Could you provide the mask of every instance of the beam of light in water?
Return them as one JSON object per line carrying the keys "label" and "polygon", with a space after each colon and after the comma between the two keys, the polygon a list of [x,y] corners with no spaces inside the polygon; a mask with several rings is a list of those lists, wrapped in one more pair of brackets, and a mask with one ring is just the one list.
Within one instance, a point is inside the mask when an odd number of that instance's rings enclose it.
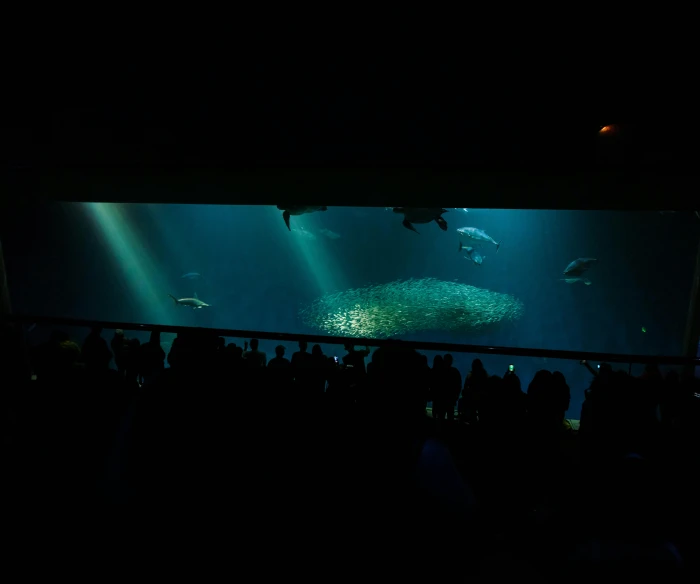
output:
{"label": "beam of light in water", "polygon": [[[274,206],[170,205],[166,206],[149,204],[144,207],[150,216],[150,225],[156,240],[165,243],[169,257],[176,258],[180,269],[167,274],[174,286],[190,295],[199,288],[199,297],[222,310],[230,303],[231,290],[235,291],[242,281],[249,276],[249,261],[260,261],[256,244],[266,245],[272,233],[273,240],[290,248],[299,258],[299,264],[312,277],[308,280],[317,290],[311,290],[312,295],[321,295],[348,287],[338,269],[339,260],[328,249],[340,235],[327,228],[322,216],[334,210],[291,217],[291,233],[282,220],[282,212]],[[252,285],[258,294],[265,295],[265,287],[279,281],[274,276],[257,279]],[[196,271],[202,274],[203,283],[181,281],[182,272]],[[223,267],[218,259],[219,254],[229,255],[232,260]],[[206,241],[192,241],[193,233],[206,234]],[[204,314],[181,313],[183,318],[200,317]]]}
{"label": "beam of light in water", "polygon": [[131,296],[131,305],[139,308],[143,319],[159,323],[169,323],[171,319],[167,309],[167,293],[161,285],[158,268],[152,260],[148,252],[131,226],[123,205],[110,203],[82,203],[86,213],[92,220],[99,236],[108,244],[117,267],[121,270]]}
{"label": "beam of light in water", "polygon": [[178,279],[183,274],[189,272],[196,272],[201,273],[203,269],[199,260],[193,250],[193,246],[189,244],[180,231],[164,220],[164,212],[167,208],[166,218],[183,215],[190,216],[202,207],[195,205],[167,205],[149,203],[145,205],[146,210],[151,217],[152,227],[157,233],[157,239],[165,244],[169,252],[169,256],[178,260],[180,264],[178,273],[170,274],[171,278]]}
{"label": "beam of light in water", "polygon": [[[339,258],[334,258],[328,249],[331,239],[322,234],[321,230],[326,229],[322,217],[328,213],[342,212],[341,208],[331,208],[325,212],[316,212],[292,217],[290,223],[291,233],[287,232],[294,244],[307,269],[311,274],[317,286],[318,294],[323,295],[347,287],[345,279],[336,266],[340,264]],[[282,212],[275,207],[270,207],[271,218],[275,228],[287,231],[282,219]]]}
{"label": "beam of light in water", "polygon": [[[204,223],[208,228],[198,230],[212,236],[216,230],[215,222],[228,219],[225,209],[219,206],[146,204],[141,207],[147,216],[151,239],[160,243],[161,247],[167,250],[166,255],[161,258],[164,268],[161,272],[163,277],[163,290],[178,297],[191,297],[196,293],[204,302],[222,309],[222,299],[211,286],[214,276],[208,264],[207,245],[209,241],[199,241],[197,246],[192,240],[193,225]],[[214,326],[213,315],[207,312],[177,309],[169,314],[169,322],[187,326]],[[201,279],[191,280],[183,279],[182,274],[196,272],[201,275]],[[162,336],[163,343],[172,338]]]}

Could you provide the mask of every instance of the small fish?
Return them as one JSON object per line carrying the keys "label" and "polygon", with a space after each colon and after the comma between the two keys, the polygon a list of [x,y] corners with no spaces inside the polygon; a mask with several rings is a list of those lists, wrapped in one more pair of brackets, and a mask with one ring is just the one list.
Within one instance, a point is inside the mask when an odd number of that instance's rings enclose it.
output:
{"label": "small fish", "polygon": [[188,306],[194,309],[200,309],[204,307],[209,307],[210,305],[201,301],[197,296],[196,291],[193,298],[184,298],[178,299],[174,296],[170,294],[169,295],[174,301],[176,305]]}
{"label": "small fish", "polygon": [[566,276],[580,276],[599,260],[592,258],[578,258],[570,263],[565,269],[563,273]]}
{"label": "small fish", "polygon": [[463,227],[456,230],[462,236],[473,241],[478,242],[493,243],[496,247],[497,252],[502,242],[497,242],[483,230],[473,227]]}
{"label": "small fish", "polygon": [[584,283],[586,285],[591,285],[592,282],[588,279],[584,277],[573,277],[569,278],[564,278],[560,280],[564,281],[569,284],[580,282]]}
{"label": "small fish", "polygon": [[297,234],[302,237],[311,241],[315,240],[317,239],[315,235],[311,232],[306,230],[303,228],[293,228],[292,227],[291,232]]}
{"label": "small fish", "polygon": [[459,242],[459,247],[458,251],[460,252],[464,251],[466,255],[465,259],[469,259],[470,260],[477,265],[481,265],[485,256],[482,256],[476,248],[468,246],[463,246],[462,242]]}
{"label": "small fish", "polygon": [[337,233],[325,228],[321,228],[319,232],[323,235],[333,240],[341,238],[340,234]]}
{"label": "small fish", "polygon": [[200,274],[196,272],[189,272],[181,276],[182,279],[191,280],[197,280],[202,278],[201,274]]}

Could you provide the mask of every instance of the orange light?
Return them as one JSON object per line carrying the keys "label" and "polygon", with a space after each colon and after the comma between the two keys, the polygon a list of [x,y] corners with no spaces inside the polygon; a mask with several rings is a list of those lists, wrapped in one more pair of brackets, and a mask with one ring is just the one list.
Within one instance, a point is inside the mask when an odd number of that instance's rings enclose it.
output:
{"label": "orange light", "polygon": [[605,125],[607,126],[603,126],[599,131],[599,134],[609,134],[614,133],[617,129],[617,127],[613,125]]}

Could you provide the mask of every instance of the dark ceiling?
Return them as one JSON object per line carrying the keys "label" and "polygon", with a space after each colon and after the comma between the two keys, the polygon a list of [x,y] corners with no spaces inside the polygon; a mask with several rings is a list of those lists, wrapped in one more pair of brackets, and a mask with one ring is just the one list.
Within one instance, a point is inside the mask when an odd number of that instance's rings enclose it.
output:
{"label": "dark ceiling", "polygon": [[14,95],[15,102],[5,109],[0,155],[14,201],[35,202],[42,199],[283,204],[428,205],[487,207],[578,208],[688,208],[695,205],[688,193],[695,185],[698,145],[688,138],[696,132],[687,124],[668,124],[658,120],[619,121],[618,131],[600,135],[601,125],[617,121],[592,114],[586,122],[553,114],[551,119],[525,112],[525,107],[486,107],[470,97],[455,70],[430,63],[405,67],[384,63],[364,66],[234,65],[227,70],[198,66],[190,69],[143,63],[139,66],[90,71],[55,66],[24,80],[32,90]]}

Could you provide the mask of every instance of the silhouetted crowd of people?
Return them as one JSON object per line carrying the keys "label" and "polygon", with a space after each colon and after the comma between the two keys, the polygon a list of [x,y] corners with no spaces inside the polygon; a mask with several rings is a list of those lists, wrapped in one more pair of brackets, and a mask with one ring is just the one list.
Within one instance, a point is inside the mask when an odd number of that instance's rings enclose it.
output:
{"label": "silhouetted crowd of people", "polygon": [[495,577],[552,576],[564,579],[573,564],[580,574],[671,575],[695,569],[696,524],[700,514],[695,488],[700,409],[698,378],[683,379],[673,370],[663,377],[657,367],[649,365],[639,378],[605,364],[592,371],[578,426],[565,419],[572,394],[562,373],[541,369],[525,387],[513,370],[494,376],[478,358],[464,377],[449,354],[429,360],[417,351],[399,348],[357,349],[348,343],[341,359],[324,355],[320,346],[301,341],[288,359],[286,346],[277,345],[271,358],[256,338],[239,346],[202,331],[180,332],[166,355],[156,330],[143,345],[117,329],[108,340],[96,327],[81,344],[56,330],[44,344],[26,348],[16,328],[7,326],[2,339],[4,401],[3,432],[7,495],[18,525],[57,513],[79,531],[130,540],[131,545],[197,546],[224,537],[253,565],[267,557],[293,568],[305,557],[316,569],[336,559],[350,565],[392,565],[421,560],[434,576],[452,572]]}

